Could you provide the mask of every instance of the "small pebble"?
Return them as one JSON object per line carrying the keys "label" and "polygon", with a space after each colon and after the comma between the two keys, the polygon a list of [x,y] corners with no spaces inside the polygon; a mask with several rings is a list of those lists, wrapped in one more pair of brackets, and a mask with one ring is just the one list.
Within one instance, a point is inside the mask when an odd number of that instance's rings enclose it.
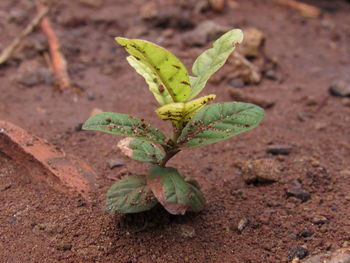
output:
{"label": "small pebble", "polygon": [[88,92],[87,92],[86,96],[89,101],[94,101],[96,99],[96,95],[94,93]]}
{"label": "small pebble", "polygon": [[110,169],[115,169],[113,168],[124,166],[124,162],[122,160],[113,158],[111,158],[107,160],[107,163]]}
{"label": "small pebble", "polygon": [[224,10],[225,4],[225,0],[209,0],[210,5],[213,10],[217,12],[222,12]]}
{"label": "small pebble", "polygon": [[86,202],[84,200],[80,199],[77,201],[77,207],[82,207],[86,205]]}
{"label": "small pebble", "polygon": [[181,235],[185,237],[192,238],[194,237],[196,233],[195,234],[195,230],[192,226],[186,225],[181,225],[180,227]]}
{"label": "small pebble", "polygon": [[300,246],[296,246],[298,247],[292,248],[289,252],[288,259],[291,260],[295,258],[303,259],[304,258],[308,255],[308,250],[305,248]]}
{"label": "small pebble", "polygon": [[16,222],[17,221],[17,217],[15,216],[10,217],[7,221],[7,223],[12,224]]}
{"label": "small pebble", "polygon": [[235,88],[243,88],[245,85],[244,81],[240,78],[234,78],[229,80],[229,84]]}
{"label": "small pebble", "polygon": [[79,123],[75,126],[74,130],[77,132],[82,131],[82,129],[83,123]]}
{"label": "small pebble", "polygon": [[287,196],[293,196],[299,199],[303,202],[305,202],[311,199],[311,194],[306,190],[298,186],[293,186],[289,188],[286,191]]}
{"label": "small pebble", "polygon": [[314,128],[318,131],[322,131],[326,130],[326,129],[328,125],[329,124],[322,122],[317,122],[314,127],[316,127]]}
{"label": "small pebble", "polygon": [[241,168],[243,180],[248,184],[268,183],[272,183],[280,180],[281,174],[278,162],[272,159],[259,159],[257,160],[253,160],[247,161],[242,163],[240,168]]}
{"label": "small pebble", "polygon": [[300,232],[300,236],[305,238],[310,237],[311,237],[313,233],[309,230],[307,229],[305,229]]}
{"label": "small pebble", "polygon": [[290,236],[289,236],[291,240],[297,240],[297,235],[293,233],[294,234],[290,234]]}
{"label": "small pebble", "polygon": [[322,225],[328,222],[327,218],[323,216],[314,216],[316,217],[312,218],[311,222],[316,225]]}
{"label": "small pebble", "polygon": [[57,246],[57,250],[62,251],[66,251],[71,250],[72,246],[72,245],[68,243],[65,243]]}
{"label": "small pebble", "polygon": [[96,132],[92,130],[90,130],[86,132],[87,135],[92,136],[96,135]]}
{"label": "small pebble", "polygon": [[267,70],[265,73],[265,77],[268,79],[275,81],[281,80],[280,79],[275,70]]}
{"label": "small pebble", "polygon": [[333,82],[331,86],[329,88],[329,93],[334,96],[345,97],[350,96],[350,83],[344,80],[338,80],[334,82]]}
{"label": "small pebble", "polygon": [[28,141],[24,144],[29,147],[29,146],[33,146],[34,145],[33,142],[29,141]]}
{"label": "small pebble", "polygon": [[266,151],[269,153],[276,155],[280,154],[284,155],[288,155],[292,152],[292,148],[293,149],[291,145],[283,144],[273,144],[268,146]]}
{"label": "small pebble", "polygon": [[227,32],[228,28],[217,23],[211,20],[206,20],[199,24],[198,25],[195,29],[187,32],[183,34],[182,39],[183,43],[188,46],[202,46],[209,42],[209,41],[217,39],[217,38],[225,32]]}
{"label": "small pebble", "polygon": [[[8,184],[4,186],[0,186],[0,192],[10,189],[12,186],[11,184]],[[1,173],[0,176],[1,178]]]}
{"label": "small pebble", "polygon": [[243,218],[238,222],[237,229],[240,233],[246,228],[246,227],[249,223],[248,219],[247,218]]}

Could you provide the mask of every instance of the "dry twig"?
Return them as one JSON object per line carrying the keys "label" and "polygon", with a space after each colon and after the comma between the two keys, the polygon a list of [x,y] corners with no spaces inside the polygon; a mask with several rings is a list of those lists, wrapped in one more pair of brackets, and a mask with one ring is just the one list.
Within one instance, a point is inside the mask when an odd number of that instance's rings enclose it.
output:
{"label": "dry twig", "polygon": [[293,8],[299,11],[303,16],[311,18],[316,18],[320,16],[321,14],[321,10],[318,8],[314,6],[294,0],[273,0],[275,3]]}
{"label": "dry twig", "polygon": [[25,37],[31,33],[34,29],[40,22],[48,12],[48,8],[44,7],[40,11],[21,33],[12,41],[12,43],[3,50],[0,55],[0,65],[4,63],[9,59]]}
{"label": "dry twig", "polygon": [[[51,63],[51,68],[53,72],[55,78],[55,82],[59,89],[63,90],[67,88],[71,85],[71,81],[67,71],[67,63],[63,55],[60,50],[60,45],[57,37],[51,25],[51,23],[48,17],[42,19],[40,25],[42,30],[46,37],[48,41],[50,53]],[[38,11],[41,12],[45,7],[40,2],[37,6]]]}

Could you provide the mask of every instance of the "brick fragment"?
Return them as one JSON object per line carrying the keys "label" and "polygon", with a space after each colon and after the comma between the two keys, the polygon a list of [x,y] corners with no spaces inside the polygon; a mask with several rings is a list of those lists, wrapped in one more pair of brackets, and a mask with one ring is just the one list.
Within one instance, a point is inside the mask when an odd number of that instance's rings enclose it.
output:
{"label": "brick fragment", "polygon": [[73,190],[81,194],[87,200],[89,192],[94,188],[96,175],[92,168],[85,162],[73,156],[68,155],[64,152],[41,138],[31,135],[23,129],[9,122],[0,120],[0,150],[19,164],[27,168],[34,180],[46,183],[57,190],[65,192]]}

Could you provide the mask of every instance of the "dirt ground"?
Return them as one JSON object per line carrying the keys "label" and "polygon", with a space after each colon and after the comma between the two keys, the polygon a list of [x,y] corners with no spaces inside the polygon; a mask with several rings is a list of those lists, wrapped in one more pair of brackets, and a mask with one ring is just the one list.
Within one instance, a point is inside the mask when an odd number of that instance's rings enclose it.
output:
{"label": "dirt ground", "polygon": [[[160,0],[156,9],[145,10],[144,5],[152,1],[132,0],[128,1],[110,0],[101,1],[101,5],[93,6],[93,1],[75,1],[61,0],[52,8],[50,16],[69,64],[69,72],[76,87],[60,94],[53,86],[43,54],[47,51],[47,43],[39,29],[33,32],[11,60],[0,68],[0,120],[9,121],[63,149],[87,161],[97,173],[98,189],[92,193],[92,203],[87,203],[78,196],[65,195],[51,189],[47,185],[33,182],[27,169],[0,152],[0,263],[46,262],[88,263],[97,262],[143,263],[154,262],[225,262],[240,263],[291,262],[296,255],[303,257],[348,246],[350,241],[350,99],[331,96],[327,89],[335,79],[349,78],[350,60],[350,4],[345,1],[306,1],[322,9],[323,15],[318,18],[305,18],[298,11],[267,1],[256,0],[236,1],[237,6],[229,5],[221,14],[213,11],[196,12],[199,1]],[[277,62],[275,72],[279,77],[277,81],[266,78],[258,85],[246,85],[241,89],[247,94],[275,102],[275,106],[266,110],[266,117],[261,125],[254,130],[223,142],[179,154],[169,164],[198,180],[208,203],[202,213],[173,216],[158,207],[146,213],[125,216],[108,214],[104,211],[105,193],[113,182],[128,174],[143,173],[148,166],[128,159],[115,146],[121,138],[106,134],[81,131],[79,127],[89,116],[93,108],[131,114],[145,119],[168,132],[169,125],[154,114],[157,103],[148,91],[143,79],[125,61],[126,52],[113,41],[113,36],[127,36],[148,39],[170,49],[189,67],[197,55],[211,45],[193,47],[183,43],[183,35],[204,20],[212,20],[221,25],[245,29],[251,27],[259,28],[266,37],[265,54]],[[33,3],[27,0],[0,0],[0,47],[4,47],[20,32],[35,14]],[[240,168],[247,162],[262,159],[273,160],[280,171],[275,182],[246,184]],[[209,82],[204,94],[217,93],[216,102],[231,101],[229,79]],[[274,155],[266,151],[270,144],[287,144],[293,148],[288,155]],[[119,158],[124,165],[111,170],[106,163],[109,158]],[[153,13],[156,18],[150,21],[139,18]],[[296,186],[301,194],[290,194]],[[231,65],[225,65],[223,70],[228,70]]]}

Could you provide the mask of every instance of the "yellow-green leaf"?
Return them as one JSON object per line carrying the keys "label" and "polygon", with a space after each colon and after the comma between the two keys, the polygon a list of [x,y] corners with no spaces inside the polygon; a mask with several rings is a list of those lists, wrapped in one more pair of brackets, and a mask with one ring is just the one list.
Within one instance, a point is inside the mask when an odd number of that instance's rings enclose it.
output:
{"label": "yellow-green leaf", "polygon": [[210,102],[216,98],[216,96],[215,94],[212,94],[205,96],[192,101],[190,101],[185,104],[185,110],[184,108],[185,115],[184,113],[184,118],[186,122],[190,120],[195,114],[198,111]]}
{"label": "yellow-green leaf", "polygon": [[[147,41],[142,40],[117,37],[115,40],[124,47],[127,52],[135,58],[132,62],[135,65],[139,68],[141,63],[143,68],[136,71],[145,77],[145,73],[147,70],[147,77],[157,84],[159,88],[159,93],[156,95],[162,95],[162,91],[163,89],[167,91],[164,96],[170,95],[172,99],[172,102],[182,102],[187,100],[191,93],[191,87],[187,70],[183,64],[171,53],[165,49],[157,45]],[[150,90],[154,93],[154,87]],[[139,61],[136,65],[135,60]],[[164,101],[167,102],[166,98]]]}
{"label": "yellow-green leaf", "polygon": [[186,103],[173,103],[165,105],[157,109],[156,112],[161,119],[168,120],[179,121],[181,120],[185,122],[188,122],[194,115],[194,114],[206,105],[211,101],[215,99],[216,95],[215,94],[211,94]]}
{"label": "yellow-green leaf", "polygon": [[144,77],[145,80],[149,86],[149,88],[160,105],[168,104],[173,102],[173,100],[167,89],[164,88],[163,84],[158,81],[158,79],[152,70],[152,68],[148,66],[144,63],[138,60],[134,57],[133,56],[129,56],[128,55],[127,60],[131,66],[135,69],[137,73]]}
{"label": "yellow-green leaf", "polygon": [[206,83],[213,74],[224,65],[226,61],[230,54],[234,51],[236,46],[242,42],[243,38],[243,34],[241,30],[237,29],[233,29],[226,33],[214,42],[212,48],[207,50],[200,55],[193,64],[192,71],[195,76],[190,78],[190,82],[192,87],[192,91],[189,99],[192,99],[198,95],[202,90],[205,87]]}

